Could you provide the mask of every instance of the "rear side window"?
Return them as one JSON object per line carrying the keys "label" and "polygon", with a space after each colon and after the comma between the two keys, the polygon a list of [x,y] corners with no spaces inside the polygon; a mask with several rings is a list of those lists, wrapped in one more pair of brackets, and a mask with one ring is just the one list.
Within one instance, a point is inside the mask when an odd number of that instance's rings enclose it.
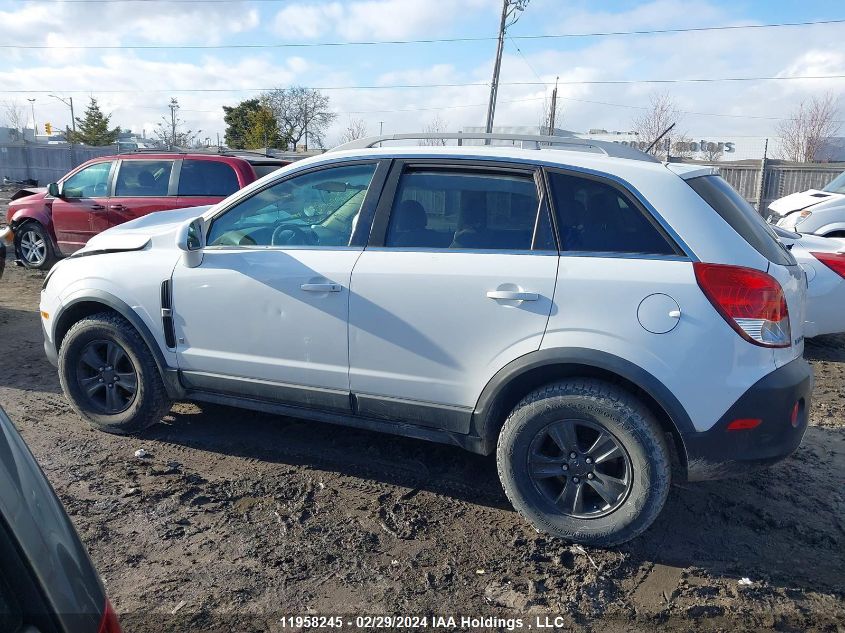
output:
{"label": "rear side window", "polygon": [[740,194],[735,190],[720,176],[708,175],[689,179],[685,182],[703,199],[748,243],[772,263],[786,266],[795,265],[796,261],[778,239],[771,228]]}
{"label": "rear side window", "polygon": [[628,196],[610,184],[592,179],[560,173],[549,172],[549,180],[557,217],[563,251],[620,253],[662,255],[677,255],[677,250],[655,225]]}
{"label": "rear side window", "polygon": [[[394,201],[385,243],[389,247],[461,249],[531,250],[540,206],[534,179],[530,175],[442,170],[413,170],[402,175]],[[547,231],[549,225],[542,223]],[[544,238],[543,245],[550,241]]]}
{"label": "rear side window", "polygon": [[141,160],[123,160],[120,165],[115,186],[115,196],[124,197],[162,197],[168,195],[170,177],[173,165],[173,160],[157,160],[153,161]]}
{"label": "rear side window", "polygon": [[235,192],[240,188],[236,173],[230,165],[222,162],[206,160],[192,160],[188,159],[183,161],[179,177],[178,196],[214,196],[225,197]]}
{"label": "rear side window", "polygon": [[253,163],[252,166],[257,178],[260,178],[277,170],[280,169],[287,164],[276,164],[278,163],[270,164],[257,164]]}

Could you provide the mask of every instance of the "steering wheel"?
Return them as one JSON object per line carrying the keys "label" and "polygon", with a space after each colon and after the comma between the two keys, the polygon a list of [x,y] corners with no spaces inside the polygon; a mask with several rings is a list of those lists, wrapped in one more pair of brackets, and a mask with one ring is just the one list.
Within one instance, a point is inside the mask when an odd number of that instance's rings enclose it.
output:
{"label": "steering wheel", "polygon": [[271,245],[310,245],[315,243],[314,235],[306,232],[302,227],[291,224],[281,224],[274,229],[271,238]]}
{"label": "steering wheel", "polygon": [[99,182],[94,185],[92,195],[91,197],[98,197],[105,196],[107,192],[107,183]]}

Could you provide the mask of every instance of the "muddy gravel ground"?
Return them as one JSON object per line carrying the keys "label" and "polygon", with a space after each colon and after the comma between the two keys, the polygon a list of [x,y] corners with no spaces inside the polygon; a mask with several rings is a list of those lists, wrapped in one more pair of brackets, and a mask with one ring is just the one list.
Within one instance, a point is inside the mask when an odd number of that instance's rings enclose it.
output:
{"label": "muddy gravel ground", "polygon": [[[664,512],[647,534],[616,550],[581,549],[534,532],[510,507],[499,486],[493,460],[435,444],[217,406],[177,403],[168,419],[137,438],[114,437],[89,429],[71,409],[61,393],[56,373],[44,357],[36,307],[43,275],[11,266],[0,283],[0,403],[16,423],[64,503],[103,578],[126,631],[280,631],[279,617],[308,614],[379,614],[430,615],[459,616],[522,618],[524,628],[548,621],[566,628],[605,630],[722,630],[845,631],[845,337],[829,337],[808,343],[806,353],[817,371],[810,426],[800,450],[772,469],[737,480],[674,485]],[[149,452],[145,459],[133,457],[139,447]]]}

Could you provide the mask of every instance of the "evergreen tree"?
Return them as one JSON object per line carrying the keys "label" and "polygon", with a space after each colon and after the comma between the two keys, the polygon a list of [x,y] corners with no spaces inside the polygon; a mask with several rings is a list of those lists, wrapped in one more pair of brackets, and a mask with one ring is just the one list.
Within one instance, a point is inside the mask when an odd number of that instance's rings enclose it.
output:
{"label": "evergreen tree", "polygon": [[104,115],[100,109],[96,99],[92,97],[83,118],[76,117],[77,132],[70,132],[71,142],[93,146],[103,146],[115,143],[121,128],[109,129],[110,115]]}
{"label": "evergreen tree", "polygon": [[247,136],[252,125],[250,118],[253,114],[260,110],[261,106],[257,98],[243,101],[236,106],[223,106],[224,114],[224,121],[227,126],[225,133],[225,142],[228,147],[235,149],[245,149]]}
{"label": "evergreen tree", "polygon": [[277,122],[271,110],[265,106],[261,106],[259,109],[251,113],[248,118],[250,126],[247,132],[244,145],[244,149],[271,148],[284,148]]}

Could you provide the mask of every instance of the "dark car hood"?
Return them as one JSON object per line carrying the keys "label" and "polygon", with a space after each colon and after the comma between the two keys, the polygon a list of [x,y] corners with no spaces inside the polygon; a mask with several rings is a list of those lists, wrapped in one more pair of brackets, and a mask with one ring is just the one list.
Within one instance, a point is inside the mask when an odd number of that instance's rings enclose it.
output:
{"label": "dark car hood", "polygon": [[65,625],[65,631],[97,630],[106,598],[101,582],[76,532],[55,493],[26,445],[4,411],[0,407],[0,522],[5,522],[17,542],[17,546],[44,590],[51,609]]}

